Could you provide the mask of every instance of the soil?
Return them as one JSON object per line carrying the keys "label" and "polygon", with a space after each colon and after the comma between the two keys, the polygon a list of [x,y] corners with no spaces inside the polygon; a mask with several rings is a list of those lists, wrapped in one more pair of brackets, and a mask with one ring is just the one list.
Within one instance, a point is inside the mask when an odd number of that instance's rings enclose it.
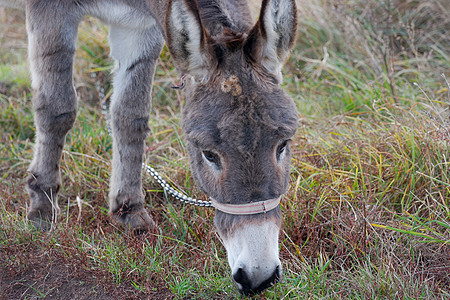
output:
{"label": "soil", "polygon": [[33,249],[20,257],[15,256],[20,262],[7,261],[8,257],[12,257],[7,252],[0,248],[0,299],[93,299],[97,300],[118,299],[173,299],[174,297],[170,290],[163,285],[147,286],[145,292],[140,291],[131,285],[131,282],[123,282],[120,284],[113,283],[106,272],[95,270],[88,270],[80,266],[76,263],[71,263],[61,258],[55,257],[48,259],[49,255],[42,250],[38,249]]}

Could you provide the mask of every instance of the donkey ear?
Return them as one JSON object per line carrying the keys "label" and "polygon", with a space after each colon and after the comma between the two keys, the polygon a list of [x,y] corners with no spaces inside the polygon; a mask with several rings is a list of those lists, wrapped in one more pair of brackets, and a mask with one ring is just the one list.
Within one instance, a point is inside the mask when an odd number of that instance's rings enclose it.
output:
{"label": "donkey ear", "polygon": [[281,82],[282,78],[281,71],[284,62],[287,58],[294,43],[296,33],[297,21],[297,13],[295,0],[264,0],[262,4],[259,20],[250,32],[246,42],[244,46],[244,50],[247,56],[264,67],[269,72],[275,76]]}
{"label": "donkey ear", "polygon": [[211,59],[209,54],[207,41],[208,39],[208,34],[201,21],[196,0],[172,0],[169,4],[166,19],[166,27],[168,47],[174,59],[176,65],[180,72],[184,74],[189,74],[200,80],[204,79],[207,75]]}

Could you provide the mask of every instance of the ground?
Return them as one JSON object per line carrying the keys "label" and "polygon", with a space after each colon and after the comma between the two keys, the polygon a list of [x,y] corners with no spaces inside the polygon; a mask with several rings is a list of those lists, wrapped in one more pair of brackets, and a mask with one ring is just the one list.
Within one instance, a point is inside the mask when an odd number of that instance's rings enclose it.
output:
{"label": "ground", "polygon": [[[155,293],[142,293],[132,287],[130,283],[114,284],[101,272],[97,271],[87,270],[72,262],[56,257],[49,259],[50,254],[40,249],[30,249],[26,252],[25,257],[20,257],[21,265],[17,269],[11,265],[5,268],[2,262],[0,285],[0,299],[37,299],[41,298],[50,299],[97,299],[101,300],[114,299],[172,299],[174,296],[167,288],[155,288]],[[0,259],[4,262],[5,258]]]}

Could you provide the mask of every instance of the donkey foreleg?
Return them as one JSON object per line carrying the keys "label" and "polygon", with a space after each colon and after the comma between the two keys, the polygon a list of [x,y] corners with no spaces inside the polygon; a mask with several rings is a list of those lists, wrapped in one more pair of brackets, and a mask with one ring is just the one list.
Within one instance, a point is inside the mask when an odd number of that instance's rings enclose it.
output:
{"label": "donkey foreleg", "polygon": [[29,1],[27,9],[27,25],[29,54],[32,79],[34,117],[36,129],[36,136],[34,150],[34,156],[28,171],[27,186],[30,197],[30,204],[28,212],[28,219],[39,229],[46,230],[50,229],[51,223],[56,220],[59,210],[57,199],[57,194],[61,186],[60,169],[60,162],[66,134],[72,126],[76,117],[76,98],[72,80],[73,58],[79,18],[73,16],[61,14],[51,2],[43,3],[36,3]]}
{"label": "donkey foreleg", "polygon": [[115,60],[114,92],[112,97],[110,110],[111,118],[111,127],[113,135],[113,159],[109,198],[110,212],[115,219],[133,231],[144,231],[155,228],[155,224],[144,207],[144,196],[142,188],[142,168],[145,140],[149,131],[148,123],[151,106],[151,92],[156,63],[163,45],[163,37],[158,27],[154,26],[134,30],[116,25],[112,25],[110,31],[111,55]]}

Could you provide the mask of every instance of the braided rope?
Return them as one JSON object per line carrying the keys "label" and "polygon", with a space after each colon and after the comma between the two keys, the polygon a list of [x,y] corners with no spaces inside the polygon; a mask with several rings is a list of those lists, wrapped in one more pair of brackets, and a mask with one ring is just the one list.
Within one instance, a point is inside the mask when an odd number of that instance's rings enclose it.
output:
{"label": "braided rope", "polygon": [[[212,201],[206,201],[195,199],[185,195],[171,187],[154,168],[150,166],[143,163],[142,168],[156,180],[164,190],[168,194],[174,198],[182,202],[187,204],[194,205],[202,207],[213,207]],[[102,105],[102,110],[107,122],[107,126],[109,135],[112,136],[112,131],[109,123],[108,110],[108,106],[106,100]]]}
{"label": "braided rope", "polygon": [[195,199],[187,196],[171,187],[161,176],[155,169],[150,166],[143,163],[142,165],[143,169],[155,179],[167,193],[176,199],[187,204],[194,205],[202,207],[213,207],[213,205],[211,201],[204,201]]}

